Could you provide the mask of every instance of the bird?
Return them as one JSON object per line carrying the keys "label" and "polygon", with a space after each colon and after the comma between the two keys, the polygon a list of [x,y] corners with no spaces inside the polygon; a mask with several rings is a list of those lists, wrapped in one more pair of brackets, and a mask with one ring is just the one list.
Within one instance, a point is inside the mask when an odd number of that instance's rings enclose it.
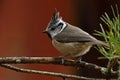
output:
{"label": "bird", "polygon": [[[106,43],[102,41],[97,39],[91,35],[80,28],[72,25],[64,21],[60,15],[59,17],[59,12],[56,10],[55,10],[51,18],[50,22],[49,22],[47,27],[46,28],[43,32],[44,33],[46,33],[50,38],[52,42],[52,44],[57,50],[63,54],[62,57],[63,58],[69,56],[77,58],[81,57],[87,53],[93,45],[98,45],[107,46],[107,44]],[[63,59],[62,62],[63,63],[64,63]]]}

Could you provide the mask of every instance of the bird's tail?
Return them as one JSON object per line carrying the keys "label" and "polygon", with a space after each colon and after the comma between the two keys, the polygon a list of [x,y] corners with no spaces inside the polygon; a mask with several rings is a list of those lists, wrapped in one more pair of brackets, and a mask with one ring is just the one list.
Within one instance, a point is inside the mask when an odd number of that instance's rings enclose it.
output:
{"label": "bird's tail", "polygon": [[105,47],[108,48],[110,47],[109,44],[99,40],[97,40],[97,44]]}

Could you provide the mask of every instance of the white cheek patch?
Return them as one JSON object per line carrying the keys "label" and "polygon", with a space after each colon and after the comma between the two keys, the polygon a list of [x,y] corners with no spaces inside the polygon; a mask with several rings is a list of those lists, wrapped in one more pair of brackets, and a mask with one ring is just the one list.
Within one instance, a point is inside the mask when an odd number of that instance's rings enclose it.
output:
{"label": "white cheek patch", "polygon": [[[61,19],[59,19],[57,23],[53,25],[56,26],[54,25],[59,25],[59,23],[60,23],[64,24],[60,26],[63,28],[59,29],[61,30],[57,29],[54,31],[53,31],[50,33],[52,38],[53,38],[58,34],[63,31],[63,30],[66,26],[67,24]],[[58,27],[57,26],[57,28],[58,28]]]}
{"label": "white cheek patch", "polygon": [[51,37],[54,38],[57,34],[58,33],[51,33]]}
{"label": "white cheek patch", "polygon": [[59,30],[59,34],[62,30],[63,32],[63,30],[66,26],[66,24],[62,19],[58,19],[60,20],[55,24],[58,25],[59,23],[63,23],[63,25],[60,31]]}

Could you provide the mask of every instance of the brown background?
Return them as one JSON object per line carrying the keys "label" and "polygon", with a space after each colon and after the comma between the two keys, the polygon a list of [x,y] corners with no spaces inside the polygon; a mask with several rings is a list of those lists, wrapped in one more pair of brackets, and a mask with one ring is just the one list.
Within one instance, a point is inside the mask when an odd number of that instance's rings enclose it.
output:
{"label": "brown background", "polygon": [[[10,56],[49,56],[56,57],[61,55],[51,44],[51,42],[47,35],[43,34],[42,32],[46,27],[50,19],[55,8],[59,11],[60,11],[60,15],[62,16],[65,21],[73,25],[80,27],[89,33],[93,33],[95,29],[100,30],[99,27],[99,23],[101,22],[99,18],[105,11],[109,13],[111,13],[110,8],[111,4],[113,5],[118,4],[119,7],[120,1],[120,0],[58,0],[8,0],[0,0],[0,55],[1,57]],[[50,80],[62,80],[61,78],[32,74],[19,73],[9,70],[0,67],[0,80]],[[74,74],[76,73],[76,69],[69,67],[60,66],[54,65],[44,65],[36,64],[38,65],[33,64],[35,65],[17,65],[19,66],[28,68],[32,69],[43,70],[58,72],[66,73],[70,74]],[[83,61],[84,60],[88,62],[95,63],[100,65],[105,66],[105,62],[101,60],[97,60],[97,57],[101,55],[93,48],[92,49],[88,54],[83,57]],[[86,76],[92,76],[97,75],[95,76],[100,76],[100,75],[93,73],[89,72],[89,70],[83,69],[80,74]],[[99,39],[103,39],[98,37],[97,37]]]}

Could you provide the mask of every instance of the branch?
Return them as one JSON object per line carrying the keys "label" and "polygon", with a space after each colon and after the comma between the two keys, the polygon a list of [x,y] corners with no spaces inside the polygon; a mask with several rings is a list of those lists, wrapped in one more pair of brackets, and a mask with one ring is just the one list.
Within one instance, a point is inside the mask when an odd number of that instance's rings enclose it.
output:
{"label": "branch", "polygon": [[72,78],[76,79],[89,80],[93,80],[93,78],[88,78],[74,75],[69,75],[60,73],[50,72],[44,71],[32,70],[28,69],[20,68],[6,64],[0,64],[1,67],[4,67],[9,69],[12,70],[19,72],[27,73],[31,73],[43,75],[48,75],[52,76],[61,77],[65,79],[66,78]]}
{"label": "branch", "polygon": [[[73,66],[82,67],[88,69],[96,70],[101,73],[101,74],[106,76],[107,75],[109,74],[105,73],[103,73],[107,70],[105,69],[107,68],[103,67],[93,64],[82,61],[81,62],[77,62],[73,60],[65,59],[64,64],[62,64],[61,58],[46,57],[1,57],[0,60],[0,64],[36,64],[34,63],[39,64],[49,64],[62,65],[67,66],[71,66],[75,67]],[[118,72],[112,71],[111,71],[111,78],[116,78],[118,75],[117,76]]]}

